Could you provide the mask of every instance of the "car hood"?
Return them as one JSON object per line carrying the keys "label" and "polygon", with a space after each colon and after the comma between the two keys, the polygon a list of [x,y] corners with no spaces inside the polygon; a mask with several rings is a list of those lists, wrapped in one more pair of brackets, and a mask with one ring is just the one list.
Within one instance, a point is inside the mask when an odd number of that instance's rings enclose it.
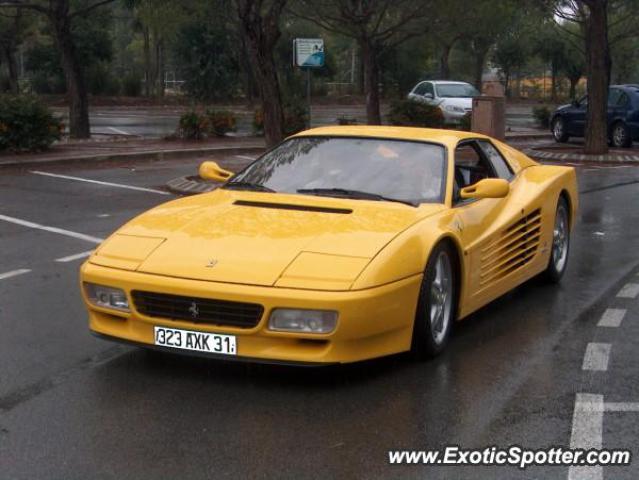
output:
{"label": "car hood", "polygon": [[426,204],[416,208],[397,203],[279,194],[218,190],[211,193],[177,200],[151,210],[128,223],[103,243],[89,261],[100,265],[153,274],[202,280],[256,285],[335,290],[348,289],[372,258],[399,233],[416,222],[445,208],[442,204]]}
{"label": "car hood", "polygon": [[472,97],[464,97],[462,98],[442,98],[440,105],[442,107],[450,105],[457,106],[466,109],[472,109]]}

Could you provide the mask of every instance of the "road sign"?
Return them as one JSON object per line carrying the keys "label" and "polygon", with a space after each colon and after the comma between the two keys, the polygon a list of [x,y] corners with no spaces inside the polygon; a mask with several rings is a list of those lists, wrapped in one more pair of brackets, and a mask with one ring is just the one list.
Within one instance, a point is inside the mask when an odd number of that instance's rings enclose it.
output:
{"label": "road sign", "polygon": [[323,39],[318,39],[298,38],[294,40],[294,60],[295,66],[309,68],[316,68],[324,66],[324,43]]}

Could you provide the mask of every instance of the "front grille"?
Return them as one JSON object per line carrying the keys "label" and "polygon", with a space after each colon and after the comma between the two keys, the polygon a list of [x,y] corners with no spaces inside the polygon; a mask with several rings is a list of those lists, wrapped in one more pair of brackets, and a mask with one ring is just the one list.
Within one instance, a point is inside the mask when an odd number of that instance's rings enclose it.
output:
{"label": "front grille", "polygon": [[183,296],[134,290],[131,293],[136,310],[145,316],[177,320],[186,320],[196,323],[211,324],[223,326],[230,326],[244,328],[252,328],[258,324],[262,316],[264,309],[262,305],[249,303]]}

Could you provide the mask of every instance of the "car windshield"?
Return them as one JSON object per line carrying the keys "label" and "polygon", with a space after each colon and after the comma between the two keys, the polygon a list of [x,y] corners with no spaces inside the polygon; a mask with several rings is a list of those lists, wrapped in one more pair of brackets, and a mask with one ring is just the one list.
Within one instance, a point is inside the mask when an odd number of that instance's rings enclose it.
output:
{"label": "car windshield", "polygon": [[230,181],[228,187],[241,183],[253,185],[253,189],[271,190],[279,192],[379,200],[399,200],[415,204],[428,202],[443,203],[446,159],[444,146],[422,142],[369,138],[323,137],[298,137],[287,140],[249,166]]}
{"label": "car windshield", "polygon": [[461,98],[474,97],[479,96],[479,92],[472,85],[468,84],[437,84],[436,86],[439,97],[448,98]]}

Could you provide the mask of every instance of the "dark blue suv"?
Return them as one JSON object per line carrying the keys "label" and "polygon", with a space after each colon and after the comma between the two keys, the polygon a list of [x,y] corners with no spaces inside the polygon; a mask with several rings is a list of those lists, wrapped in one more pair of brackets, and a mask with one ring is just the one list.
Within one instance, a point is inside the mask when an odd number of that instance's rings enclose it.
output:
{"label": "dark blue suv", "polygon": [[[633,140],[639,141],[639,85],[631,84],[629,85],[614,85],[610,87],[608,98],[608,132],[610,144],[614,147],[630,147]],[[587,104],[588,98],[585,96],[571,104],[559,107],[552,115],[550,124],[551,132],[557,142],[566,142],[571,137],[583,137],[586,119]]]}

